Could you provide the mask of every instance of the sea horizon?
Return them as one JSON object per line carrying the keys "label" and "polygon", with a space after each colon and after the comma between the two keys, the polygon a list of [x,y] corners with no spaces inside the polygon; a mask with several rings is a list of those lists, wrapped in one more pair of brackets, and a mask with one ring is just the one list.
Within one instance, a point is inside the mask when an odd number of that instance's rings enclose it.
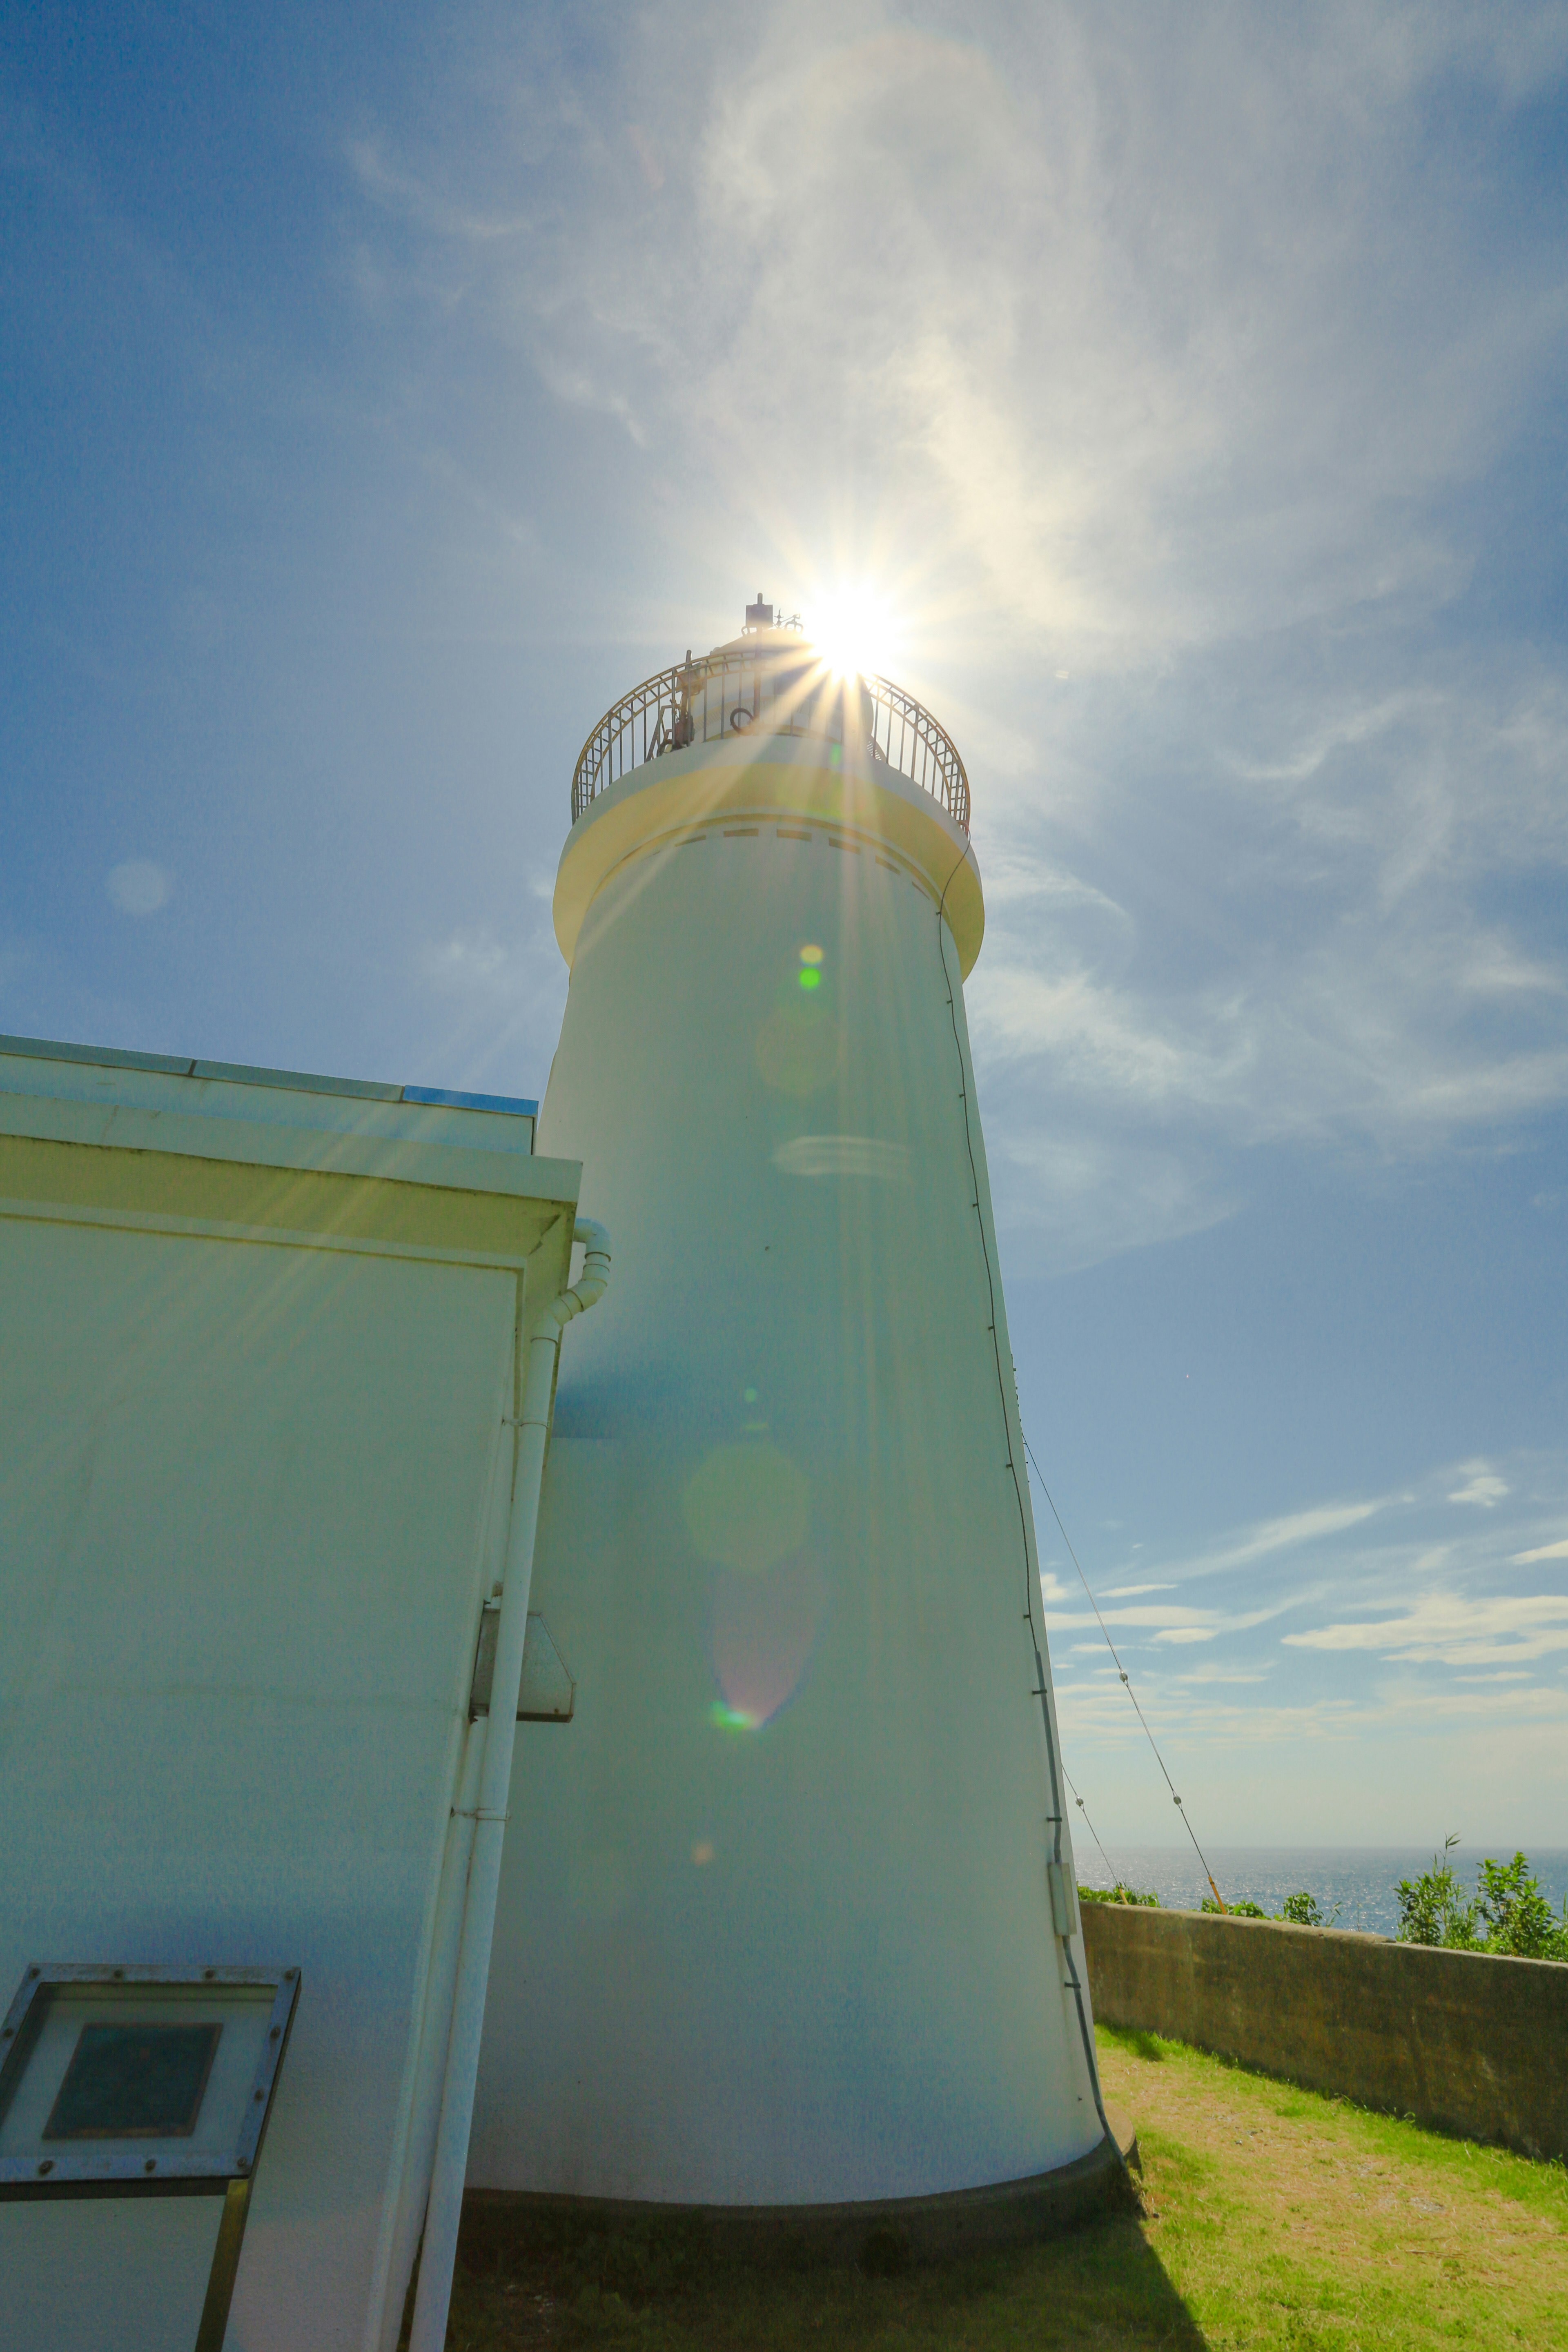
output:
{"label": "sea horizon", "polygon": [[[1342,1928],[1393,1937],[1400,1925],[1396,1885],[1431,1868],[1434,1847],[1338,1843],[1320,1846],[1210,1845],[1204,1850],[1226,1904],[1250,1900],[1277,1914],[1286,1895],[1303,1889],[1317,1898],[1325,1920]],[[1125,1845],[1107,1840],[1104,1855],[1092,1839],[1084,1837],[1080,1822],[1074,1849],[1079,1882],[1086,1887],[1107,1888],[1117,1880],[1142,1892],[1154,1892],[1163,1906],[1197,1909],[1210,1890],[1192,1846]],[[1555,1910],[1560,1912],[1568,1890],[1568,1847],[1526,1847],[1530,1868]],[[1467,1843],[1451,1849],[1448,1858],[1467,1899],[1473,1895],[1482,1859],[1511,1860],[1515,1848]]]}

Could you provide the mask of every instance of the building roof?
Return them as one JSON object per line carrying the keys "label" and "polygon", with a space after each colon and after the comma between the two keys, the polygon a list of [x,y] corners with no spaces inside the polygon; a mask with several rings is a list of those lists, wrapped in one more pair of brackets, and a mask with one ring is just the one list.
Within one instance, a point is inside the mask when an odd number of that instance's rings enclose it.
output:
{"label": "building roof", "polygon": [[442,1088],[347,1078],[268,1067],[153,1054],[0,1034],[0,1055],[160,1074],[183,1078],[352,1097],[362,1100],[413,1104],[532,1118],[539,1108],[535,1100]]}

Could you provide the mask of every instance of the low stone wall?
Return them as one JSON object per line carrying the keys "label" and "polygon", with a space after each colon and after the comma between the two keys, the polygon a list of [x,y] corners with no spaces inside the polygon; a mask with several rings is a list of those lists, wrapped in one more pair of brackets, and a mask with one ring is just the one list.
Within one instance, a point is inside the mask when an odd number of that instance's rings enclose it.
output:
{"label": "low stone wall", "polygon": [[1085,1902],[1082,1916],[1094,2011],[1105,2023],[1181,2040],[1279,2076],[1477,2141],[1505,2144],[1534,2158],[1568,2157],[1568,1966],[1401,1944],[1369,1936],[1209,1914]]}

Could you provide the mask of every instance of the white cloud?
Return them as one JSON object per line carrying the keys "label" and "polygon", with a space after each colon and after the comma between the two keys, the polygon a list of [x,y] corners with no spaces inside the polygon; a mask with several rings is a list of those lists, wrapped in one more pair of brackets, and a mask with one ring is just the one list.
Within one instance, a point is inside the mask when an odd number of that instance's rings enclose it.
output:
{"label": "white cloud", "polygon": [[1424,1155],[1568,1101],[1568,933],[1521,919],[1505,886],[1568,866],[1568,681],[1549,643],[1457,657],[1442,625],[1488,548],[1477,492],[1554,382],[1568,310],[1568,260],[1547,229],[1502,219],[1468,162],[1429,136],[1432,97],[1461,84],[1500,157],[1516,108],[1563,69],[1561,11],[1493,22],[1459,8],[1326,5],[1290,16],[1198,6],[1177,20],[1134,5],[982,11],[959,37],[910,25],[879,0],[814,0],[737,31],[718,8],[655,3],[626,35],[620,91],[585,85],[555,45],[520,25],[502,67],[460,60],[469,134],[442,155],[407,154],[361,125],[349,149],[378,306],[398,284],[428,334],[482,334],[569,407],[611,418],[645,448],[679,557],[729,577],[742,541],[771,552],[774,598],[807,607],[837,571],[874,577],[903,612],[911,686],[950,723],[971,764],[991,930],[968,997],[1009,1268],[1057,1272],[1214,1226],[1245,1197],[1235,1155],[1274,1141]]}
{"label": "white cloud", "polygon": [[522,218],[489,218],[449,202],[414,173],[388,162],[381,142],[372,136],[349,140],[345,150],[348,161],[364,193],[377,203],[405,216],[419,226],[443,236],[479,245],[520,237],[529,226]]}
{"label": "white cloud", "polygon": [[[433,282],[570,400],[638,422],[671,466],[705,483],[715,552],[749,514],[797,573],[780,593],[809,604],[813,546],[829,515],[923,605],[927,642],[946,643],[967,613],[979,636],[1026,643],[1045,676],[1157,663],[1185,648],[1409,596],[1446,594],[1465,568],[1429,510],[1436,493],[1474,478],[1556,357],[1561,285],[1529,255],[1475,256],[1471,176],[1423,155],[1419,203],[1405,183],[1410,121],[1458,56],[1512,102],[1524,84],[1493,73],[1494,48],[1409,30],[1403,9],[1318,10],[1293,21],[1201,9],[1172,22],[1122,7],[986,14],[960,38],[910,26],[877,0],[813,0],[742,35],[722,10],[667,4],[646,10],[620,48],[623,92],[581,84],[554,43],[520,31],[510,58],[488,58],[489,120],[467,60],[468,136],[442,155],[411,158],[373,129],[346,142],[350,167],[371,212],[425,240],[404,273],[421,303]],[[650,178],[648,121],[680,121]]]}
{"label": "white cloud", "polygon": [[1124,1250],[1205,1231],[1230,1216],[1237,1203],[1228,1192],[1217,1192],[1205,1174],[1201,1157],[1106,1137],[1083,1121],[1037,1129],[1033,1102],[999,1093],[993,1081],[982,1078],[982,1107],[985,1123],[994,1213],[1005,1240],[1005,1272],[1009,1276],[1068,1273]]}
{"label": "white cloud", "polygon": [[511,951],[485,929],[460,929],[424,950],[421,961],[426,977],[441,985],[468,991],[493,991],[503,986],[515,961]]}
{"label": "white cloud", "polygon": [[168,903],[173,892],[173,878],[164,868],[147,859],[132,859],[114,866],[107,876],[106,889],[110,899],[121,911],[142,919],[158,911]]}
{"label": "white cloud", "polygon": [[1510,1556],[1510,1564],[1528,1564],[1545,1559],[1568,1559],[1568,1538],[1555,1542],[1518,1552]]}
{"label": "white cloud", "polygon": [[1476,1599],[1451,1593],[1426,1594],[1402,1616],[1375,1622],[1336,1623],[1281,1637],[1287,1646],[1339,1651],[1373,1651],[1394,1660],[1468,1666],[1532,1660],[1568,1648],[1568,1596],[1550,1594]]}
{"label": "white cloud", "polygon": [[1278,1616],[1295,1603],[1281,1597],[1264,1608],[1229,1612],[1167,1603],[1153,1603],[1102,1609],[1097,1616],[1093,1612],[1057,1610],[1048,1622],[1054,1630],[1074,1630],[1098,1625],[1148,1633],[1156,1643],[1184,1644],[1209,1642],[1223,1634],[1247,1631]]}
{"label": "white cloud", "polygon": [[1510,1492],[1508,1485],[1489,1470],[1486,1463],[1462,1465],[1466,1484],[1448,1494],[1447,1499],[1453,1504],[1473,1505],[1490,1510]]}
{"label": "white cloud", "polygon": [[1391,1496],[1370,1502],[1324,1504],[1261,1522],[1215,1549],[1191,1557],[1181,1563],[1185,1575],[1215,1575],[1247,1567],[1264,1559],[1338,1536],[1389,1508],[1395,1498]]}

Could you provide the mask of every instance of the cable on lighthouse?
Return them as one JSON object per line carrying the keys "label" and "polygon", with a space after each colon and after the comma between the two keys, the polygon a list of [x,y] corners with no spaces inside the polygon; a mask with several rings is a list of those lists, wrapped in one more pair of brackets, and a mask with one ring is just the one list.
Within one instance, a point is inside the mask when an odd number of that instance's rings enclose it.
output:
{"label": "cable on lighthouse", "polygon": [[[1047,1752],[1055,1866],[1061,1871],[1063,1809],[1056,1738],[1041,1645],[1043,1634],[1035,1623],[1034,1604],[1039,1581],[1031,1562],[1027,1507],[1015,1457],[998,1334],[995,1278],[980,1201],[980,1184],[970,1116],[966,1067],[957,1023],[954,988],[945,952],[945,899],[964,861],[962,856],[948,876],[936,908],[938,943],[961,1081],[960,1096],[975,1212],[987,1281],[990,1313],[989,1326],[1007,1445],[1006,1466],[1014,1484],[1024,1549],[1026,1618],[1029,1627]],[[1115,2147],[1118,2144],[1105,2110],[1091,2030],[1069,1936],[1058,1938],[1069,1989],[1072,1992],[1092,2095],[1104,2134]]]}
{"label": "cable on lighthouse", "polygon": [[1119,1673],[1177,1809],[1183,1811],[1183,1822],[1222,1914],[1227,1909],[1189,1820],[1182,1800],[1173,1784],[1099,1607],[1026,1435],[1024,1441],[1026,1454],[1050,1509]]}
{"label": "cable on lighthouse", "polygon": [[1075,1803],[1083,1815],[1085,1823],[1100,1854],[1114,1885],[1121,1883],[1110,1861],[1109,1855],[1088,1813],[1084,1799],[1079,1793],[1067,1770],[1064,1763],[1062,1768],[1064,1779]]}

